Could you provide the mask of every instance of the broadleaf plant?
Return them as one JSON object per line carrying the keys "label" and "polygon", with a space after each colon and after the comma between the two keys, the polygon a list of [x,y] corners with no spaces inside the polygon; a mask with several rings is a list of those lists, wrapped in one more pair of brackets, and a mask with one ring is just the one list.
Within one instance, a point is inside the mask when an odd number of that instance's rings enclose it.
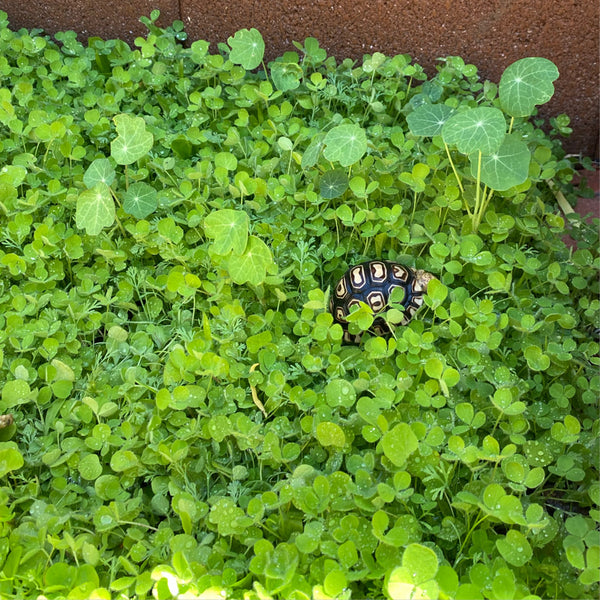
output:
{"label": "broadleaf plant", "polygon": [[[557,70],[547,59],[524,59],[507,68],[499,83],[481,80],[476,67],[455,56],[444,57],[430,74],[406,55],[335,60],[311,36],[266,65],[264,42],[257,29],[237,32],[213,54],[208,40],[189,43],[181,21],[161,29],[156,11],[141,19],[149,31],[131,44],[92,37],[83,45],[72,31],[48,37],[39,30],[12,30],[0,11],[0,594],[4,598],[433,598],[596,598],[598,594],[598,501],[599,229],[574,216],[562,217],[555,193],[564,205],[590,190],[572,185],[576,167],[590,166],[566,154],[560,139],[570,131],[567,115],[542,123],[533,110],[550,97]],[[373,311],[363,303],[348,316],[350,333],[363,335],[360,345],[344,344],[342,327],[328,310],[332,288],[349,267],[377,257],[434,273],[417,315],[404,326],[403,289],[397,288],[381,316],[393,332],[385,338],[372,335]],[[578,247],[564,245],[569,231]]]}

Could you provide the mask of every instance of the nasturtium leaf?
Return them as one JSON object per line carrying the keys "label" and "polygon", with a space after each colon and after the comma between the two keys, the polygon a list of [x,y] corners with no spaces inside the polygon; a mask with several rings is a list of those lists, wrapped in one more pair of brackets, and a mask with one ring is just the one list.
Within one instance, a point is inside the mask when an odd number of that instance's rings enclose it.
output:
{"label": "nasturtium leaf", "polygon": [[130,164],[147,155],[153,145],[153,135],[146,130],[146,125],[143,118],[126,114],[118,114],[113,118],[118,136],[111,143],[111,155],[117,164],[124,165]]}
{"label": "nasturtium leaf", "polygon": [[103,228],[111,226],[114,222],[115,218],[115,205],[109,188],[106,184],[98,183],[91,189],[82,191],[77,200],[76,209],[76,226],[83,229],[90,235],[97,235],[101,232]]}
{"label": "nasturtium leaf", "polygon": [[348,188],[348,178],[346,172],[340,169],[333,169],[335,170],[326,171],[321,178],[319,185],[319,190],[322,197],[326,199],[332,199],[341,196]]}
{"label": "nasturtium leaf", "polygon": [[0,442],[0,478],[4,477],[7,473],[21,468],[24,464],[24,459],[15,442],[8,441],[6,442]]}
{"label": "nasturtium leaf", "polygon": [[242,29],[236,32],[233,36],[228,38],[228,43],[231,48],[229,59],[235,64],[240,64],[244,69],[251,70],[259,66],[263,59],[265,49],[265,45],[261,34],[256,28],[249,29]]}
{"label": "nasturtium leaf", "polygon": [[348,167],[360,160],[367,150],[367,140],[365,130],[360,126],[353,124],[344,124],[332,128],[327,134],[324,140],[325,148],[323,154],[327,160],[339,162],[344,167]]}
{"label": "nasturtium leaf", "polygon": [[504,115],[499,109],[491,107],[477,107],[458,112],[450,117],[442,127],[442,136],[446,144],[456,146],[461,153],[468,154],[479,152],[485,155],[491,154],[499,150],[506,133],[506,123]]}
{"label": "nasturtium leaf", "polygon": [[98,158],[92,161],[83,176],[83,181],[88,189],[93,188],[96,184],[101,183],[105,184],[109,186],[113,183],[116,174],[112,162],[107,158]]}
{"label": "nasturtium leaf", "polygon": [[454,111],[451,107],[443,104],[423,104],[417,108],[406,117],[407,124],[410,130],[414,135],[430,137],[440,134],[445,123]]}
{"label": "nasturtium leaf", "polygon": [[158,195],[156,190],[150,185],[144,182],[137,182],[130,185],[128,190],[125,192],[123,200],[123,208],[125,211],[138,219],[144,219],[155,211],[158,206]]}
{"label": "nasturtium leaf", "polygon": [[276,88],[277,89],[283,92],[295,89],[299,87],[303,72],[301,67],[295,63],[273,62],[270,67],[271,77]]}
{"label": "nasturtium leaf", "polygon": [[496,540],[496,545],[503,558],[511,565],[519,567],[527,563],[531,558],[533,554],[530,544],[523,534],[519,530],[512,529],[507,532],[506,537]]}
{"label": "nasturtium leaf", "polygon": [[416,436],[409,425],[405,423],[399,423],[390,430],[385,433],[381,441],[384,454],[395,466],[402,466],[410,455],[418,448],[418,440]]}
{"label": "nasturtium leaf", "polygon": [[214,240],[210,249],[215,253],[221,255],[228,255],[232,250],[234,254],[241,255],[244,251],[246,247],[248,239],[249,219],[247,213],[241,210],[225,209],[210,212],[206,217],[204,221],[204,230],[206,235],[210,238]]}
{"label": "nasturtium leaf", "polygon": [[500,102],[505,112],[514,117],[526,117],[532,114],[536,105],[547,103],[554,94],[553,82],[559,77],[559,72],[555,64],[546,58],[538,57],[527,57],[518,60],[507,67],[501,77],[498,90]]}
{"label": "nasturtium leaf", "polygon": [[255,236],[250,236],[245,251],[240,255],[233,254],[229,257],[228,268],[229,273],[232,279],[235,283],[242,284],[247,282],[253,285],[259,285],[264,282],[267,272],[274,263],[273,262],[271,251],[263,241]]}
{"label": "nasturtium leaf", "polygon": [[[531,155],[526,144],[512,135],[507,135],[498,150],[481,158],[481,181],[492,189],[503,191],[522,183],[527,180]],[[479,154],[475,153],[470,156],[472,177],[477,177]]]}

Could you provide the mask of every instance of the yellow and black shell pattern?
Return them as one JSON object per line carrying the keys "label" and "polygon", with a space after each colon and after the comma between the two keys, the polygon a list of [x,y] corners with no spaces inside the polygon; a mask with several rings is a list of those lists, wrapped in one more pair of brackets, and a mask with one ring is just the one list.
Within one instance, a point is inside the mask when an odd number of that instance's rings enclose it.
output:
{"label": "yellow and black shell pattern", "polygon": [[[402,288],[404,292],[401,303],[404,308],[404,316],[401,324],[406,325],[423,303],[423,296],[427,289],[428,283],[434,278],[432,274],[393,262],[381,260],[373,260],[351,267],[336,284],[330,299],[330,311],[335,319],[344,329],[344,341],[351,343],[359,343],[362,335],[352,335],[348,330],[348,322],[346,318],[353,306],[358,306],[361,301],[369,306],[375,315],[387,309],[390,295],[395,288]],[[382,316],[374,319],[370,332],[383,337],[391,332]]]}

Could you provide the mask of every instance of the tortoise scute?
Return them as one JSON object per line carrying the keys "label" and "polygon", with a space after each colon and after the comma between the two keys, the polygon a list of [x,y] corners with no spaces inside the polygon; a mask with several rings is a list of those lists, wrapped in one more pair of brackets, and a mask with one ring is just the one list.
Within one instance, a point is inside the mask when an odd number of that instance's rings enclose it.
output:
{"label": "tortoise scute", "polygon": [[370,262],[370,269],[371,277],[372,281],[383,282],[387,277],[387,269],[385,264],[381,262],[377,261]]}
{"label": "tortoise scute", "polygon": [[359,290],[366,286],[368,282],[366,275],[366,271],[364,265],[360,265],[350,270],[350,279],[351,285],[354,290]]}
{"label": "tortoise scute", "polygon": [[345,280],[345,278],[342,278],[338,283],[336,287],[335,293],[338,298],[344,298],[347,294],[347,288]]}
{"label": "tortoise scute", "polygon": [[382,291],[377,291],[367,294],[367,300],[369,305],[375,314],[376,313],[381,312],[385,307],[387,303],[387,299]]}
{"label": "tortoise scute", "polygon": [[409,281],[410,275],[408,269],[403,266],[399,264],[394,264],[392,268],[393,277],[401,282],[405,283]]}
{"label": "tortoise scute", "polygon": [[[354,335],[349,333],[347,317],[353,306],[359,306],[361,302],[368,304],[375,315],[385,310],[388,304],[393,289],[400,287],[405,293],[399,302],[405,308],[401,325],[407,325],[423,303],[423,295],[426,291],[429,282],[435,277],[422,269],[416,270],[400,264],[387,261],[375,260],[356,265],[350,268],[335,286],[335,292],[330,299],[330,309],[335,321],[341,325],[344,330],[343,340],[349,343],[359,343],[362,335]],[[391,334],[388,324],[382,317],[375,317],[370,333],[380,336]]]}

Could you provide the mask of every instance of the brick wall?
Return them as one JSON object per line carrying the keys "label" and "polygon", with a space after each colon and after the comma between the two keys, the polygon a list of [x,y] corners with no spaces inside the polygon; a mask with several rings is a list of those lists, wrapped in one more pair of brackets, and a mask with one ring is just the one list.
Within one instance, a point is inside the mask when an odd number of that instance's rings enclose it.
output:
{"label": "brick wall", "polygon": [[176,19],[182,20],[190,40],[205,39],[214,43],[223,42],[238,29],[256,27],[261,31],[267,46],[267,58],[272,58],[292,49],[292,40],[302,41],[309,36],[316,37],[324,48],[339,59],[347,57],[360,59],[363,54],[378,51],[389,55],[408,53],[431,73],[438,56],[459,55],[479,68],[481,76],[496,81],[507,65],[523,56],[543,56],[557,63],[561,76],[556,83],[556,93],[552,101],[541,109],[543,117],[566,112],[571,118],[574,131],[566,146],[570,152],[598,156],[599,121],[599,3],[595,0],[383,0],[279,0],[275,2],[260,0],[104,0],[100,2],[92,0],[0,0],[0,8],[8,13],[12,28],[43,28],[49,33],[69,29],[76,31],[83,40],[91,35],[107,38],[119,37],[132,43],[136,36],[145,34],[145,29],[138,21],[139,15],[148,15],[154,7],[161,10],[160,24],[167,25]]}

